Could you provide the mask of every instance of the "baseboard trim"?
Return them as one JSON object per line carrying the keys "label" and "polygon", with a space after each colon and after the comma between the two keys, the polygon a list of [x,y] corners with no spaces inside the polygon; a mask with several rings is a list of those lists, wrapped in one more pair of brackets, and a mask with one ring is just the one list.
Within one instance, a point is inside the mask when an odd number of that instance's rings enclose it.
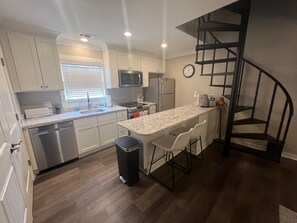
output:
{"label": "baseboard trim", "polygon": [[282,153],[282,157],[283,157],[297,161],[297,155],[295,154],[284,152]]}

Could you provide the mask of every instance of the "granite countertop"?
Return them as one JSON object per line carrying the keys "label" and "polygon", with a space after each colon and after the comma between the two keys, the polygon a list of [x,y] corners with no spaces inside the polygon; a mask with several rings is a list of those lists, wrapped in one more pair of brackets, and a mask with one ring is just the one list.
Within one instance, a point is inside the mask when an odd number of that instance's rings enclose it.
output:
{"label": "granite countertop", "polygon": [[114,106],[112,107],[108,107],[104,108],[103,107],[104,111],[91,113],[85,114],[81,114],[80,111],[66,112],[65,113],[48,116],[38,118],[28,119],[24,119],[21,121],[22,127],[23,129],[43,126],[56,123],[74,120],[74,119],[78,119],[88,117],[95,116],[108,113],[113,112],[124,110],[128,109],[127,108],[119,106]]}
{"label": "granite countertop", "polygon": [[202,108],[198,106],[190,105],[179,107],[161,112],[152,114],[147,116],[143,116],[138,118],[127,120],[117,123],[119,125],[137,134],[142,135],[150,135],[183,122],[215,109],[215,107]]}

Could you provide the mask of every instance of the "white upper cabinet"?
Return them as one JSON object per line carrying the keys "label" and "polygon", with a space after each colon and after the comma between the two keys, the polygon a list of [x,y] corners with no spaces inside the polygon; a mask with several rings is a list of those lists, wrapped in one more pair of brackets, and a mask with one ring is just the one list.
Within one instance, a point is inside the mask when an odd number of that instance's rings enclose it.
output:
{"label": "white upper cabinet", "polygon": [[58,90],[63,89],[62,74],[61,75],[60,63],[57,48],[55,39],[44,38],[40,37],[35,37],[35,41],[41,69],[44,83],[45,90]]}
{"label": "white upper cabinet", "polygon": [[103,54],[105,74],[105,84],[106,88],[110,89],[111,88],[117,88],[119,87],[118,76],[118,68],[117,57],[117,53],[113,51],[104,51]]}
{"label": "white upper cabinet", "polygon": [[130,55],[123,53],[119,53],[117,54],[118,64],[118,69],[123,70],[135,70],[140,71],[141,69],[141,60],[139,55]]}
{"label": "white upper cabinet", "polygon": [[26,92],[27,91],[59,90],[63,88],[62,78],[61,73],[59,60],[56,43],[54,38],[51,39],[39,37],[35,37],[30,35],[18,33],[8,32],[8,37],[11,50],[12,56],[14,63],[18,81],[20,86],[20,91]]}
{"label": "white upper cabinet", "polygon": [[130,55],[129,57],[130,69],[138,71],[141,71],[141,57],[138,55]]}
{"label": "white upper cabinet", "polygon": [[163,60],[161,59],[150,57],[149,58],[149,72],[156,73],[165,73],[163,64]]}
{"label": "white upper cabinet", "polygon": [[40,68],[38,58],[37,51],[35,45],[34,37],[29,35],[22,34],[16,33],[8,33],[8,35],[14,62],[21,90],[22,91],[31,91],[43,90],[44,86]]}

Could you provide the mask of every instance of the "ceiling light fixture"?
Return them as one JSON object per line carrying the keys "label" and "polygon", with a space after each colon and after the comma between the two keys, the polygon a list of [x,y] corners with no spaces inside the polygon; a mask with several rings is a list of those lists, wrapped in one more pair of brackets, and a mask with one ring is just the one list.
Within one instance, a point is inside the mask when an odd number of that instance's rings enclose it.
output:
{"label": "ceiling light fixture", "polygon": [[93,35],[88,34],[80,33],[80,40],[83,42],[88,42],[90,37]]}
{"label": "ceiling light fixture", "polygon": [[132,33],[130,32],[126,32],[123,34],[127,37],[133,36],[132,35]]}
{"label": "ceiling light fixture", "polygon": [[166,48],[167,46],[167,44],[166,43],[162,43],[161,46],[162,48]]}

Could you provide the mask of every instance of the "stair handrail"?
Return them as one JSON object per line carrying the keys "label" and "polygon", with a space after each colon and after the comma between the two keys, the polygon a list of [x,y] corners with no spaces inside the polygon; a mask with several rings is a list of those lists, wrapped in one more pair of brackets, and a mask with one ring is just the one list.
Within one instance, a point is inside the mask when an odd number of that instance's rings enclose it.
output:
{"label": "stair handrail", "polygon": [[[270,78],[270,79],[274,81],[275,85],[280,87],[283,92],[286,96],[287,101],[285,102],[289,104],[289,114],[286,127],[285,126],[285,131],[283,137],[283,143],[285,142],[290,124],[292,117],[294,113],[294,107],[292,99],[288,92],[281,82],[279,81],[272,75],[265,70],[249,60],[245,58],[243,58],[243,62],[247,63],[262,73],[263,73]],[[223,43],[210,31],[208,31],[209,33],[212,37],[218,44]],[[230,53],[231,53],[236,56],[236,53],[227,47],[223,47]],[[283,126],[283,119],[280,125],[280,130]],[[286,105],[285,103],[285,107],[286,109]],[[279,134],[278,132],[278,136],[279,138]]]}
{"label": "stair handrail", "polygon": [[[287,97],[290,108],[290,111],[289,116],[293,116],[294,112],[294,107],[291,96],[290,96],[288,92],[281,82],[279,81],[272,75],[265,70],[260,67],[254,63],[249,60],[245,58],[243,58],[243,61],[249,64],[266,75],[276,83],[282,90],[286,96]],[[218,42],[219,44],[222,43],[211,31],[209,31],[210,35],[214,38],[214,40]],[[229,52],[236,56],[236,53],[227,47],[225,49]]]}

